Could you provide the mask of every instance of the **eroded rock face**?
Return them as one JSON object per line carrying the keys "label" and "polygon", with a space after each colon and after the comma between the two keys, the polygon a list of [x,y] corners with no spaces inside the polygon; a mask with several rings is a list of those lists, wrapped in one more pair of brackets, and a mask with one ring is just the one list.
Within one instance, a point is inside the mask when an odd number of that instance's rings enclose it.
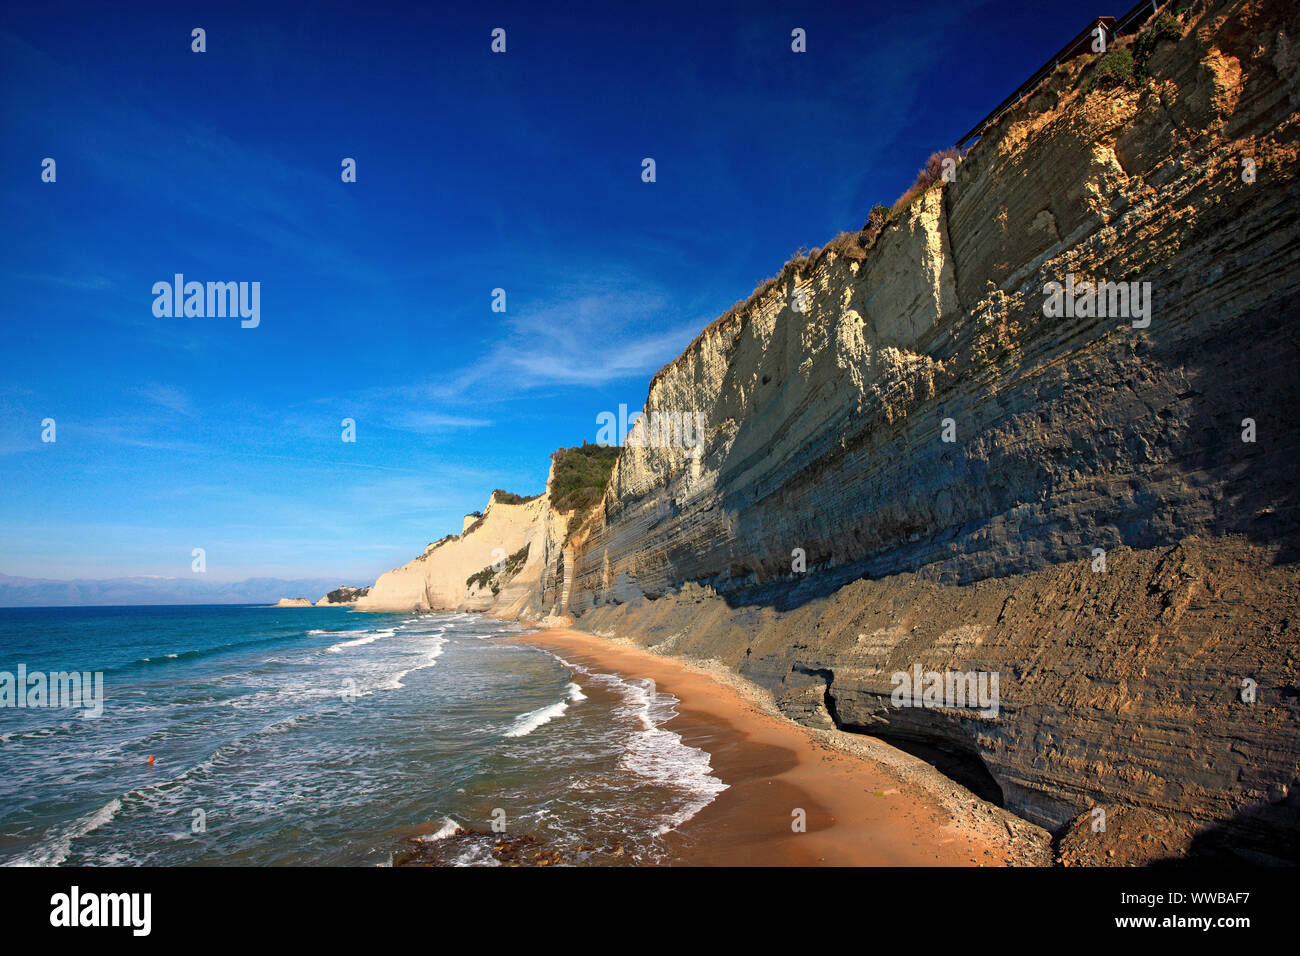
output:
{"label": "eroded rock face", "polygon": [[529,545],[529,563],[535,560],[531,542],[539,535],[545,535],[551,521],[546,494],[520,504],[504,503],[494,495],[480,518],[470,523],[460,535],[450,536],[430,545],[423,554],[399,568],[381,575],[365,596],[358,598],[356,606],[360,611],[488,610],[495,605],[498,597],[490,589],[470,584],[468,579]]}
{"label": "eroded rock face", "polygon": [[[686,447],[624,447],[607,487],[601,518],[571,541],[543,504],[493,542],[533,540],[524,570],[490,605],[507,616],[573,615],[579,627],[616,632],[680,655],[718,659],[773,691],[790,716],[937,748],[987,778],[1004,806],[1058,829],[1095,805],[1135,806],[1270,839],[1300,825],[1300,606],[1300,505],[1293,467],[1299,445],[1300,292],[1300,8],[1285,2],[1213,3],[1151,55],[1149,85],[1083,94],[1088,61],[1075,61],[989,130],[946,185],[922,195],[860,255],[835,246],[705,333],[651,382],[645,413],[703,415],[703,454]],[[964,708],[897,707],[891,699],[896,673],[922,670],[998,673],[1001,704],[995,716]],[[1089,281],[1151,283],[1150,325],[1135,328],[1131,316],[1046,317],[1044,286]],[[374,588],[406,607],[453,606],[455,584],[488,562],[455,552],[455,575],[408,566]],[[424,557],[438,564],[454,555],[444,543]]]}
{"label": "eroded rock face", "polygon": [[[544,494],[515,504],[493,493],[483,513],[467,517],[462,533],[445,537],[428,545],[423,554],[401,567],[382,575],[372,587],[357,592],[354,597],[356,609],[364,611],[490,611],[502,617],[534,619],[544,617],[565,595],[557,580],[563,581],[561,554],[569,519],[549,508],[550,474]],[[508,559],[527,547],[522,567],[512,567]],[[470,580],[499,565],[500,572]]]}
{"label": "eroded rock face", "polygon": [[[1282,459],[1296,446],[1297,353],[1293,329],[1300,278],[1295,180],[1296,78],[1289,42],[1296,15],[1281,4],[1227,4],[1157,51],[1151,88],[1081,94],[1076,76],[1051,112],[1005,118],[958,168],[955,181],[915,202],[860,263],[828,253],[805,280],[788,279],[731,321],[707,334],[655,379],[645,411],[704,413],[706,449],[697,461],[683,448],[624,448],[606,496],[606,522],[579,560],[573,605],[578,612],[600,601],[619,579],[651,597],[689,580],[707,582],[735,601],[773,601],[772,582],[795,586],[790,552],[803,548],[810,566],[875,576],[922,568],[939,579],[966,582],[1084,558],[1093,547],[1153,547],[1192,534],[1238,533],[1268,542],[1298,526],[1297,490]],[[1136,330],[1125,318],[1046,318],[1043,285],[1077,279],[1149,282],[1154,305],[1150,328]],[[1240,441],[1243,418],[1253,417],[1262,437],[1252,445]],[[1242,181],[1242,156],[1256,158],[1256,182]],[[809,311],[795,311],[796,284],[812,294]],[[941,441],[944,419],[951,419],[956,442]],[[1247,17],[1256,46],[1241,35]]]}
{"label": "eroded rock face", "polygon": [[[1294,4],[1216,4],[1153,54],[1149,87],[1083,93],[1079,63],[991,130],[942,189],[924,194],[860,261],[831,253],[704,335],[652,383],[645,411],[704,413],[706,447],[697,459],[685,448],[624,448],[605,496],[604,521],[579,555],[569,607],[581,626],[673,639],[672,653],[717,657],[777,691],[795,718],[936,743],[978,759],[995,779],[1007,805],[1046,825],[1058,827],[1095,802],[1126,803],[1266,828],[1285,818],[1300,766],[1295,574],[1300,517],[1292,465],[1299,445],[1300,220],[1297,200],[1298,14]],[[914,666],[1000,672],[1005,706],[998,718],[890,706],[890,675]],[[1154,306],[1146,329],[1123,317],[1045,317],[1044,285],[1076,281],[1149,282]],[[1270,688],[1253,706],[1239,700],[1244,678]],[[1092,571],[1095,548],[1111,556],[1107,573]],[[857,618],[827,610],[862,599]],[[806,554],[807,573],[792,572],[794,549]],[[793,308],[799,288],[811,295],[807,312]],[[1255,162],[1255,182],[1243,179],[1243,157]],[[1244,443],[1245,418],[1254,420],[1256,441]]]}
{"label": "eroded rock face", "polygon": [[[914,742],[944,748],[997,782],[996,801],[1050,830],[1097,804],[1130,804],[1205,820],[1229,821],[1276,844],[1276,834],[1300,834],[1300,565],[1239,536],[1209,540],[1190,538],[1167,548],[1111,550],[1105,572],[1094,572],[1089,562],[1067,562],[1027,574],[958,585],[911,573],[858,581],[784,612],[761,606],[733,607],[710,588],[689,583],[655,601],[600,605],[579,617],[577,626],[622,635],[680,656],[718,660],[773,691],[783,711],[799,722],[871,733],[907,749]],[[997,714],[981,714],[979,708],[894,706],[895,674],[923,671],[998,674]]]}
{"label": "eroded rock face", "polygon": [[[566,567],[572,566],[565,559],[564,548],[570,519],[568,515],[553,510],[548,506],[543,508],[529,541],[529,552],[522,568],[502,586],[490,609],[493,614],[513,619],[540,620],[566,602]],[[549,502],[550,480],[548,476],[547,491],[541,499]]]}

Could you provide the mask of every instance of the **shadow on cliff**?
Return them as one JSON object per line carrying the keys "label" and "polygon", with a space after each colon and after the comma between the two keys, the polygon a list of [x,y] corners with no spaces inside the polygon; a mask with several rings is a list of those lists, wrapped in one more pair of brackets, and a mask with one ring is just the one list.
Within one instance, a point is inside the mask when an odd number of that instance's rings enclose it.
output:
{"label": "shadow on cliff", "polygon": [[[1150,465],[1130,468],[1133,497],[1118,511],[1118,502],[1098,499],[1094,527],[1063,525],[1057,531],[1089,540],[1109,540],[1136,549],[1171,546],[1190,535],[1213,537],[1240,535],[1255,544],[1275,549],[1274,564],[1300,562],[1300,483],[1295,480],[1296,451],[1300,443],[1300,342],[1295,335],[1296,309],[1274,302],[1244,313],[1236,321],[1162,342],[1154,335],[1135,346],[1142,374],[1160,382],[1187,382],[1185,390],[1151,409],[1151,429],[1126,435],[1124,451],[1133,461],[1154,460]],[[915,530],[882,550],[835,565],[835,555],[807,553],[808,573],[761,580],[756,568],[773,562],[756,557],[696,582],[713,587],[731,608],[763,606],[786,612],[831,595],[852,581],[914,571],[950,583],[970,583],[1006,570],[989,556],[1010,551],[1021,556],[1016,573],[1047,567],[1062,558],[1027,541],[996,541],[987,534],[998,515],[1033,503],[994,495],[997,512],[959,526]],[[973,535],[984,536],[977,548],[951,548],[951,541],[969,541]],[[1253,424],[1253,441],[1243,440],[1248,418]],[[965,572],[953,561],[970,565]]]}
{"label": "shadow on cliff", "polygon": [[[950,742],[926,741],[902,735],[874,731],[868,734],[929,764],[946,777],[973,793],[976,797],[1000,807],[1005,807],[1003,791],[978,754],[972,750],[954,746]],[[846,725],[837,728],[847,732],[867,734],[862,730]]]}
{"label": "shadow on cliff", "polygon": [[[1220,262],[1212,271],[1175,268],[1175,259],[1151,273],[1158,292],[1149,329],[1095,343],[1096,355],[1072,358],[1076,380],[1043,397],[1038,413],[1076,434],[1023,451],[1037,433],[1014,430],[1006,417],[985,422],[986,435],[1000,434],[1006,447],[982,461],[928,454],[915,443],[901,446],[935,488],[967,488],[970,505],[943,527],[927,520],[927,506],[900,513],[902,491],[891,485],[890,498],[860,504],[860,511],[840,512],[843,528],[823,527],[805,537],[807,573],[792,575],[786,543],[763,554],[734,555],[690,578],[712,587],[733,607],[762,605],[788,611],[830,594],[851,580],[919,570],[955,584],[1032,570],[1088,554],[1069,543],[1083,540],[1144,549],[1174,545],[1187,536],[1242,535],[1254,544],[1276,549],[1275,564],[1300,562],[1300,484],[1294,477],[1300,438],[1300,338],[1296,334],[1300,281],[1275,273],[1251,286],[1256,296],[1250,307],[1235,305],[1244,277],[1263,267],[1229,244],[1234,224],[1227,209],[1190,227],[1183,245],[1219,250]],[[862,481],[862,473],[843,472],[852,456],[886,455],[887,447],[853,439],[848,449],[826,449],[815,470],[800,479],[832,490],[842,481]],[[726,503],[725,512],[752,526],[742,538],[765,540],[763,530],[784,506],[781,495],[759,496],[751,489]],[[1007,534],[1015,511],[1041,512],[1021,539]],[[964,398],[955,386],[923,406],[926,411]],[[1296,199],[1281,203],[1278,215],[1298,216]],[[1070,476],[1065,495],[1054,500],[1053,483]],[[1294,252],[1280,252],[1270,268],[1281,271]],[[1095,443],[1081,429],[1116,433]],[[888,472],[896,462],[885,457],[874,468]],[[1247,420],[1253,423],[1253,440],[1243,440]]]}
{"label": "shadow on cliff", "polygon": [[[1295,480],[1296,449],[1300,447],[1300,344],[1295,337],[1296,310],[1281,305],[1247,312],[1238,321],[1195,338],[1177,340],[1175,347],[1155,353],[1159,364],[1170,369],[1185,368],[1192,392],[1185,396],[1194,412],[1177,440],[1171,444],[1171,464],[1188,485],[1213,488],[1211,535],[1240,534],[1260,545],[1277,546],[1276,565],[1300,561],[1300,483]],[[1179,523],[1177,513],[1156,513],[1148,519],[1155,528]],[[1254,422],[1254,442],[1243,441],[1247,418]]]}
{"label": "shadow on cliff", "polygon": [[1264,804],[1244,809],[1228,820],[1207,826],[1195,835],[1185,857],[1163,859],[1151,862],[1150,867],[1167,868],[1212,864],[1216,867],[1300,866],[1300,795],[1293,784],[1291,797],[1277,804]]}

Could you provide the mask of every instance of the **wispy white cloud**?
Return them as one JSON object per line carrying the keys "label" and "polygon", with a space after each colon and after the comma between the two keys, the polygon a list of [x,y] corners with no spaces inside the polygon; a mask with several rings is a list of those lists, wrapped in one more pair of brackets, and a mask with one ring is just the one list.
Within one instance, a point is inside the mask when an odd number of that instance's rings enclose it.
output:
{"label": "wispy white cloud", "polygon": [[651,281],[628,273],[626,269],[610,269],[617,278],[590,280],[565,286],[545,301],[526,304],[505,323],[504,330],[483,352],[467,356],[464,362],[430,379],[362,390],[342,400],[335,396],[318,399],[317,403],[358,409],[356,415],[395,429],[432,432],[491,427],[496,419],[483,411],[548,390],[596,387],[623,380],[647,377],[678,355],[712,316],[689,315],[665,322],[665,317],[680,314],[671,299]]}
{"label": "wispy white cloud", "polygon": [[407,410],[394,415],[388,423],[392,426],[422,432],[489,427],[493,424],[492,420],[416,410]]}
{"label": "wispy white cloud", "polygon": [[185,390],[171,385],[154,382],[135,387],[136,394],[152,405],[188,417],[194,416],[195,412],[189,396]]}

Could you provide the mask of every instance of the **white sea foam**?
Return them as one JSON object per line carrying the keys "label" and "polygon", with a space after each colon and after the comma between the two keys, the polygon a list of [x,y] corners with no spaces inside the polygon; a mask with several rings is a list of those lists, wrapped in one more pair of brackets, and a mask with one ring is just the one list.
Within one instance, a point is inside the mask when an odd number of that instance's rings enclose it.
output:
{"label": "white sea foam", "polygon": [[611,686],[623,697],[624,703],[619,710],[636,728],[625,743],[626,751],[619,763],[620,768],[646,780],[681,792],[685,800],[679,808],[663,815],[653,834],[657,837],[673,830],[708,806],[728,785],[713,774],[710,755],[702,749],[687,745],[678,734],[658,726],[676,716],[676,706],[680,701],[671,694],[657,691],[655,683],[648,679],[628,679],[612,674],[597,672],[551,653],[563,666],[600,684]]}
{"label": "white sea foam", "polygon": [[362,636],[353,640],[341,642],[326,648],[327,652],[338,653],[347,648],[362,646],[372,643],[382,637],[390,637],[395,633],[395,629],[382,629],[372,632],[362,632]]}
{"label": "white sea foam", "polygon": [[680,702],[670,694],[657,692],[654,682],[648,679],[624,680],[626,705],[641,728],[629,738],[626,753],[620,761],[621,768],[658,784],[681,791],[686,799],[680,808],[664,815],[653,835],[660,836],[687,822],[729,786],[712,774],[711,757],[706,751],[685,744],[680,735],[658,725],[676,715],[675,705]]}
{"label": "white sea foam", "polygon": [[435,665],[438,658],[442,654],[446,641],[440,637],[436,637],[434,646],[429,650],[425,652],[420,662],[411,667],[399,671],[377,686],[376,689],[389,690],[399,689],[404,687],[403,679],[409,674]]}
{"label": "white sea foam", "polygon": [[525,736],[556,718],[562,716],[569,706],[567,701],[560,701],[521,715],[515,718],[509,730],[504,733],[505,737],[517,738]]}
{"label": "white sea foam", "polygon": [[110,822],[122,808],[121,798],[114,798],[98,809],[79,818],[57,835],[28,854],[13,861],[10,865],[21,866],[53,866],[61,864],[67,859],[74,841],[91,833]]}
{"label": "white sea foam", "polygon": [[462,827],[454,820],[449,817],[444,817],[442,824],[438,830],[432,834],[426,835],[419,838],[421,842],[435,842],[443,840],[456,834]]}
{"label": "white sea foam", "polygon": [[567,699],[537,709],[519,716],[515,718],[509,730],[505,731],[504,736],[514,738],[526,736],[542,726],[560,717],[568,710],[570,703],[578,703],[587,699],[578,684],[571,682],[566,685]]}

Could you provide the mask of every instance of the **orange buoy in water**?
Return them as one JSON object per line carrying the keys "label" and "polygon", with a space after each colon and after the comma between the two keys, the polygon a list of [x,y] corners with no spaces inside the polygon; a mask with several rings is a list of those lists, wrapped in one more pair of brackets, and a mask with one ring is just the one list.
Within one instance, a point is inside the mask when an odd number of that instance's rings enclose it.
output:
{"label": "orange buoy in water", "polygon": [[155,763],[155,757],[151,754],[147,759],[147,763],[151,766]]}

